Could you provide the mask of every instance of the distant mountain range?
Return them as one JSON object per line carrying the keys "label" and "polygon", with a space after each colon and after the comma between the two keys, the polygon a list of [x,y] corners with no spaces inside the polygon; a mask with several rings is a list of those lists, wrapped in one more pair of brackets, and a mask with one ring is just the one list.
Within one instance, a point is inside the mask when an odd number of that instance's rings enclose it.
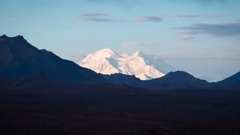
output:
{"label": "distant mountain range", "polygon": [[[115,69],[117,74],[109,75],[105,75],[96,73],[88,69],[81,67],[73,62],[71,61],[65,60],[46,50],[40,50],[28,43],[22,36],[10,37],[4,35],[0,37],[0,78],[1,82],[0,85],[5,87],[18,83],[34,87],[41,86],[45,84],[49,85],[49,87],[56,82],[61,83],[72,85],[73,84],[112,84],[116,85],[120,87],[126,87],[146,89],[166,90],[173,89],[233,89],[240,90],[240,72],[222,81],[214,83],[210,83],[204,80],[199,79],[185,72],[181,71],[171,72],[162,77],[156,78],[157,79],[143,81],[133,76],[126,75],[118,73],[119,69]],[[145,67],[150,66],[146,64],[151,60],[145,56],[146,59],[143,59],[144,54],[138,52],[131,55],[126,55],[127,58],[117,61],[120,62],[126,62],[122,68],[127,66],[131,69],[138,69],[145,61]],[[104,49],[103,52],[110,52],[108,53],[103,53],[109,57],[104,57],[99,61],[108,62],[114,62],[114,61],[124,57],[123,55],[114,57],[114,55],[120,55],[115,53],[109,49]],[[139,67],[134,62],[135,60],[139,61]],[[106,69],[103,65],[102,70]],[[105,71],[114,70],[113,68]],[[146,74],[145,73],[146,77],[151,77]],[[86,58],[90,59],[91,55]],[[133,63],[134,67],[130,67]],[[14,83],[10,83],[12,79]],[[117,65],[118,63],[112,64]],[[109,66],[108,64],[105,66]],[[92,55],[93,56],[97,54]]]}
{"label": "distant mountain range", "polygon": [[133,75],[142,80],[147,80],[161,77],[171,71],[174,71],[174,68],[156,56],[144,54],[143,52],[138,51],[132,54],[120,53],[114,51],[109,48],[105,48],[96,52],[88,54],[85,58],[81,60],[78,64],[83,67],[88,68],[98,73],[106,74],[109,75],[119,73],[127,75]]}

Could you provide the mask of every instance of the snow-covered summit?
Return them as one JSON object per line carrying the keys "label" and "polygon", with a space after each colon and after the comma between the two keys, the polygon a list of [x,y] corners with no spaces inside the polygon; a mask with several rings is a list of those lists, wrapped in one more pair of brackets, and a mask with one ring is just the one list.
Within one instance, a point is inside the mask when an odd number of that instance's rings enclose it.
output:
{"label": "snow-covered summit", "polygon": [[99,51],[92,53],[88,54],[84,59],[77,63],[78,64],[83,67],[89,68],[90,69],[98,73],[107,74],[111,74],[120,73],[130,75],[134,75],[140,79],[143,80],[147,80],[164,76],[167,73],[173,70],[173,68],[162,60],[156,56],[144,54],[143,52],[138,51],[132,54],[121,53],[117,52],[114,51],[109,48],[106,48]]}
{"label": "snow-covered summit", "polygon": [[114,56],[115,55],[117,54],[109,48],[105,48],[105,49],[100,50],[94,53],[96,55],[98,55],[98,57],[102,57],[109,58]]}

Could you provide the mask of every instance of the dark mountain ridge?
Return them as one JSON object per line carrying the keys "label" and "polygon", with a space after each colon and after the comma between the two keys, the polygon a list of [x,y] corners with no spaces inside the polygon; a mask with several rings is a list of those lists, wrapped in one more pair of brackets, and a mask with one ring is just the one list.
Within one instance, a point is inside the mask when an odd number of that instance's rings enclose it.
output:
{"label": "dark mountain ridge", "polygon": [[210,83],[207,82],[207,81],[196,78],[188,73],[187,73],[183,71],[177,71],[175,72],[171,72],[164,76],[160,78],[155,79],[148,81],[145,82],[144,86],[145,88],[156,89],[205,89],[210,87]]}
{"label": "dark mountain ridge", "polygon": [[133,76],[124,75],[120,74],[108,75],[104,75],[98,74],[88,69],[79,66],[71,61],[65,60],[59,57],[51,52],[44,49],[40,50],[27,42],[22,36],[10,37],[4,35],[0,37],[0,78],[13,79],[26,78],[26,77],[38,79],[46,79],[46,80],[72,84],[75,83],[88,83],[93,84],[106,83],[118,85],[122,85],[140,88],[149,89],[163,90],[176,89],[235,89],[240,90],[240,72],[222,81],[214,83],[210,83],[204,80],[199,79],[183,71],[178,71],[169,73],[163,77],[151,80],[146,81],[142,81],[137,78]]}
{"label": "dark mountain ridge", "polygon": [[88,69],[80,67],[76,64],[74,62],[62,59],[51,52],[44,50],[40,50],[28,43],[22,36],[10,37],[4,35],[0,37],[0,76],[3,77],[14,79],[29,76],[39,76],[50,80],[62,82],[77,83],[97,83],[105,80],[103,77]]}
{"label": "dark mountain ridge", "polygon": [[215,88],[222,89],[231,89],[240,90],[240,72],[237,73],[221,81],[214,83],[213,84]]}
{"label": "dark mountain ridge", "polygon": [[87,69],[80,67],[73,62],[62,59],[51,52],[44,50],[39,50],[31,45],[21,36],[10,38],[4,35],[0,39],[0,117],[0,134],[6,135],[11,134],[23,135],[30,134],[38,135],[67,134],[80,135],[78,134],[99,135],[128,135],[132,134],[143,135],[151,134],[172,135],[200,135],[204,134],[207,135],[217,134],[218,135],[239,134],[240,116],[240,93],[239,88],[240,72],[222,81],[215,83],[208,83],[207,81],[199,79],[183,71],[171,72],[161,78],[147,81],[142,81],[135,77],[120,74],[110,75],[101,75]]}

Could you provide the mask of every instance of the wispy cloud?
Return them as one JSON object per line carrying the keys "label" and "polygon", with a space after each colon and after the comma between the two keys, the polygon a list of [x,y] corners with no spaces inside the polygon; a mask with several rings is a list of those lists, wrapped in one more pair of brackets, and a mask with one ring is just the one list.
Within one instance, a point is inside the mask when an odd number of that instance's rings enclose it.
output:
{"label": "wispy cloud", "polygon": [[119,22],[123,20],[121,20],[112,18],[110,14],[98,13],[87,13],[85,14],[81,14],[77,15],[77,18],[81,20],[81,21],[96,22]]}
{"label": "wispy cloud", "polygon": [[206,34],[216,37],[223,37],[236,36],[240,36],[240,23],[232,23],[214,24],[210,24],[200,23],[198,24],[192,24],[191,26],[185,27],[176,27],[173,29],[182,30],[186,30],[188,31],[184,33],[188,35]]}
{"label": "wispy cloud", "polygon": [[163,18],[159,16],[141,16],[143,17],[139,17],[138,20],[138,21],[143,22],[153,22],[157,23],[158,22],[162,22],[163,20]]}
{"label": "wispy cloud", "polygon": [[203,4],[217,4],[215,3],[221,4],[225,4],[229,2],[233,1],[235,0],[199,0],[197,1]]}
{"label": "wispy cloud", "polygon": [[189,19],[194,18],[217,18],[226,17],[228,16],[223,14],[219,15],[204,15],[190,14],[183,14],[179,15],[176,15],[176,17],[181,18],[191,18]]}
{"label": "wispy cloud", "polygon": [[180,36],[180,39],[185,40],[190,40],[194,39],[194,37],[190,35],[188,35],[184,34]]}
{"label": "wispy cloud", "polygon": [[138,3],[142,3],[141,2],[140,0],[83,0],[83,1],[91,3],[104,4],[104,5],[109,4],[116,4],[122,6],[130,6],[134,5]]}
{"label": "wispy cloud", "polygon": [[175,17],[184,18],[199,18],[203,16],[199,15],[191,15],[188,14],[184,15],[178,15]]}
{"label": "wispy cloud", "polygon": [[216,5],[221,5],[228,6],[229,3],[236,2],[236,0],[170,0],[173,2],[177,3],[181,3],[185,2],[188,3],[186,2],[190,3],[199,4],[203,6]]}

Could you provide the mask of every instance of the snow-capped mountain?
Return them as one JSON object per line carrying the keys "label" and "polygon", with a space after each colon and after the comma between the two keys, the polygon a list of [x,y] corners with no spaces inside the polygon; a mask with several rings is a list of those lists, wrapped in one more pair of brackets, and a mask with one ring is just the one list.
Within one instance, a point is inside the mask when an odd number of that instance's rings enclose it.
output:
{"label": "snow-capped mountain", "polygon": [[92,53],[88,54],[84,59],[76,63],[83,67],[90,69],[98,73],[106,74],[110,75],[111,74],[120,73],[128,75],[134,75],[138,78],[142,80],[147,80],[164,76],[167,72],[173,71],[173,68],[165,62],[156,56],[150,55],[145,54],[139,51],[136,52],[132,54],[121,53],[115,52],[108,48],[106,48],[99,51]]}

